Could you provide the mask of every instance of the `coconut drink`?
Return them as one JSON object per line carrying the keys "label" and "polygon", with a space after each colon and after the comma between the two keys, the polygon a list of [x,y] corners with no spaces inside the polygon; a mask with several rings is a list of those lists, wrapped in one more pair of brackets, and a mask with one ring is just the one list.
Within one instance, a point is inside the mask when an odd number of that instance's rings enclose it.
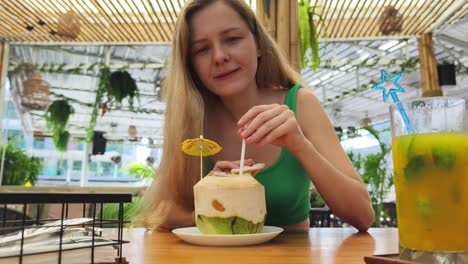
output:
{"label": "coconut drink", "polygon": [[239,169],[234,169],[227,173],[223,172],[212,172],[197,183],[194,187],[195,217],[196,225],[202,234],[252,234],[262,232],[266,216],[266,207],[264,187],[253,177],[258,171],[264,167],[264,164],[257,164],[250,167],[244,166],[243,175],[239,175]]}

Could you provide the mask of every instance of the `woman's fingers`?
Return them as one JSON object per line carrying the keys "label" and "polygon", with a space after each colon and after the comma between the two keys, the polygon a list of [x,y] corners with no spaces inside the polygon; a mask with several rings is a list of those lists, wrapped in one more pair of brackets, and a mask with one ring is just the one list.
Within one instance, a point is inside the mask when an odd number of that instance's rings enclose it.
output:
{"label": "woman's fingers", "polygon": [[250,144],[256,144],[262,140],[263,140],[265,136],[278,129],[281,125],[287,121],[288,117],[287,113],[283,112],[269,120],[264,123],[259,127],[251,134],[246,138],[246,142]]}
{"label": "woman's fingers", "polygon": [[250,137],[254,133],[263,125],[267,123],[287,110],[289,110],[286,105],[281,105],[273,104],[275,105],[261,106],[255,106],[244,115],[241,119],[242,121],[244,117],[250,118],[245,121],[245,123],[243,126],[244,129],[241,133],[241,137],[246,138]]}
{"label": "woman's fingers", "polygon": [[296,125],[294,124],[288,124],[290,123],[294,123],[289,120],[283,123],[278,127],[274,130],[267,134],[266,136],[262,137],[260,141],[256,143],[257,147],[261,147],[267,144],[273,143],[274,142],[279,139],[284,135],[288,133],[290,125]]}
{"label": "woman's fingers", "polygon": [[271,105],[262,105],[254,106],[241,117],[238,122],[238,125],[242,127],[243,126],[247,124],[252,120],[258,116],[260,114],[268,110],[280,106],[277,104],[273,104]]}

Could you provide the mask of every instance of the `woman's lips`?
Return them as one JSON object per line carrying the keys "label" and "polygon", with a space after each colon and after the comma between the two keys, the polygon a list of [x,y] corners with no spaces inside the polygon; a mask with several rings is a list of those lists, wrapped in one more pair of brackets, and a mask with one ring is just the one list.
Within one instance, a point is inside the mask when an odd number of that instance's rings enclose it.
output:
{"label": "woman's lips", "polygon": [[230,71],[224,72],[215,76],[215,79],[221,80],[222,79],[226,79],[230,77],[241,68],[237,68],[235,69]]}

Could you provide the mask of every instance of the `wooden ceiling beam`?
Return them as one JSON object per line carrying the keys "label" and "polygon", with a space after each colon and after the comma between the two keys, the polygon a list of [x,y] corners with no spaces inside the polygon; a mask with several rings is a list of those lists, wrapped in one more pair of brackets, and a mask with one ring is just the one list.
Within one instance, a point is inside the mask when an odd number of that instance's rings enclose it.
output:
{"label": "wooden ceiling beam", "polygon": [[414,33],[411,30],[414,24],[418,22],[419,17],[422,13],[424,9],[425,11],[430,5],[431,1],[424,1],[423,0],[421,8],[416,5],[421,1],[416,1],[416,3],[408,8],[408,13],[404,18],[402,30],[401,34],[404,35],[409,35]]}
{"label": "wooden ceiling beam", "polygon": [[160,18],[159,15],[160,13],[156,11],[154,4],[153,6],[152,0],[148,0],[148,3],[150,7],[152,13],[155,18],[156,22],[157,21],[154,26],[155,26],[159,33],[161,37],[161,41],[166,41],[170,39],[170,38],[165,28],[161,27],[162,23]]}
{"label": "wooden ceiling beam", "polygon": [[142,4],[147,14],[147,17],[151,20],[151,24],[146,25],[151,29],[153,35],[152,40],[163,39],[164,39],[162,33],[160,29],[157,25],[158,25],[154,19],[154,17],[153,19],[154,14],[152,14],[150,8],[147,7],[145,3],[145,2],[149,3],[149,1],[143,1]]}
{"label": "wooden ceiling beam", "polygon": [[[22,38],[19,36],[16,37],[16,35],[20,35],[25,34],[29,35],[32,34],[28,31],[26,29],[27,24],[25,22],[24,27],[21,26],[22,22],[20,17],[14,14],[16,13],[11,11],[11,7],[8,6],[4,6],[8,3],[1,1],[0,0],[0,5],[7,11],[1,14],[4,15],[4,20],[7,25],[14,31],[10,32],[5,36],[3,36],[9,40],[9,41]],[[41,41],[43,41],[47,39],[43,36],[34,37],[32,35],[27,38],[30,39],[38,39]]]}
{"label": "wooden ceiling beam", "polygon": [[[134,34],[130,27],[130,25],[126,23],[125,18],[122,17],[113,3],[112,0],[102,0],[101,3],[96,0],[91,0],[101,9],[105,12],[104,5],[109,10],[110,14],[107,15],[111,18],[112,23],[115,25],[115,30],[120,32],[124,35],[124,39],[128,41],[137,41],[137,38],[135,38]],[[100,4],[103,3],[103,5]]]}
{"label": "wooden ceiling beam", "polygon": [[452,6],[454,1],[449,1],[447,0],[447,1],[440,3],[439,4],[434,10],[435,13],[431,13],[432,18],[438,18],[437,20],[433,19],[428,19],[415,27],[415,33],[419,35],[420,35],[426,32],[430,32],[433,33],[429,29],[432,25],[441,23],[439,19],[447,20],[444,18],[444,14],[447,12],[449,7]]}
{"label": "wooden ceiling beam", "polygon": [[[115,23],[113,23],[113,20],[96,0],[84,1],[79,0],[76,4],[80,6],[81,8],[89,10],[89,16],[96,25],[102,24],[103,26],[107,28],[108,36],[108,41],[112,41],[125,40],[125,36],[119,30],[115,30]],[[96,16],[91,9],[95,9],[98,13]]]}
{"label": "wooden ceiling beam", "polygon": [[[380,19],[384,10],[386,6],[384,5],[376,16],[375,18],[376,22],[369,31],[368,29],[368,34],[366,34],[366,37],[376,35],[383,35],[380,31],[381,24]],[[399,10],[398,4],[400,0],[396,0],[396,1],[392,3],[392,2],[387,5],[388,6],[392,6]],[[393,33],[389,34],[392,35],[396,35]],[[385,25],[389,22],[387,21],[386,21]]]}
{"label": "wooden ceiling beam", "polygon": [[[34,26],[34,30],[30,32],[32,33],[30,34],[37,34],[41,35],[43,34],[44,36],[38,38],[45,40],[49,37],[46,36],[53,30],[56,31],[56,29],[52,28],[50,23],[47,23],[43,26],[39,26],[38,22],[41,21],[46,22],[45,18],[37,16],[39,14],[35,12],[31,12],[30,8],[20,1],[12,1],[7,3],[14,5],[17,12],[24,20],[25,21],[29,21],[28,25]],[[48,35],[53,38],[58,39],[58,37],[56,36]],[[30,11],[28,12],[24,12],[24,10]],[[32,18],[35,17],[35,19]]]}
{"label": "wooden ceiling beam", "polygon": [[153,34],[150,30],[145,20],[139,12],[138,8],[136,6],[135,2],[132,0],[120,0],[125,2],[130,9],[131,10],[131,14],[127,13],[130,17],[132,17],[138,21],[135,26],[137,26],[140,30],[140,32],[144,33],[144,38],[146,41],[153,40],[152,36]]}
{"label": "wooden ceiling beam", "polygon": [[140,41],[146,41],[145,36],[144,38],[145,33],[142,30],[140,26],[134,22],[134,17],[130,16],[128,12],[126,12],[126,9],[123,3],[126,3],[122,1],[114,1],[110,0],[111,3],[115,3],[115,6],[119,6],[122,11],[120,13],[118,9],[115,10],[123,17],[123,23],[128,24],[131,32],[132,32],[134,37]]}
{"label": "wooden ceiling beam", "polygon": [[[169,24],[169,22],[166,15],[164,15],[165,13],[163,11],[164,10],[160,2],[161,1],[157,1],[158,8],[161,10],[161,14],[163,14],[161,19],[159,19],[159,21],[163,21],[164,18],[164,20],[166,24]],[[163,25],[164,22],[160,23],[160,24],[162,28],[166,34],[167,40],[170,40],[172,35],[172,32],[165,27]],[[157,16],[157,13],[156,14]]]}

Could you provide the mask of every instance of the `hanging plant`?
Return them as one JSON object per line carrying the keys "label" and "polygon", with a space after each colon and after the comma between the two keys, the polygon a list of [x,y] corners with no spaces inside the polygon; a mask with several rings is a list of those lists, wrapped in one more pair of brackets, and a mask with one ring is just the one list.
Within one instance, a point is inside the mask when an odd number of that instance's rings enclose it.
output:
{"label": "hanging plant", "polygon": [[53,137],[53,141],[55,146],[58,151],[64,152],[67,150],[67,146],[70,138],[70,133],[67,131],[54,131]]}
{"label": "hanging plant", "polygon": [[69,119],[70,115],[74,113],[74,109],[69,104],[67,100],[56,100],[49,106],[45,116],[48,126],[54,130],[56,129],[61,130],[65,130],[66,125]]}
{"label": "hanging plant", "polygon": [[317,26],[314,21],[315,18],[319,18],[319,22],[324,22],[324,21],[321,15],[316,13],[315,10],[320,6],[310,6],[310,0],[299,0],[298,12],[299,18],[300,45],[301,57],[301,68],[308,66],[306,55],[306,52],[310,47],[311,51],[310,65],[315,72],[320,63],[318,35]]}
{"label": "hanging plant", "polygon": [[129,103],[130,109],[133,109],[133,100],[136,96],[138,99],[138,91],[137,87],[136,82],[127,71],[122,70],[116,71],[111,73],[109,79],[110,84],[107,88],[106,92],[109,99],[113,98],[119,107],[121,107],[122,100],[128,97],[128,101]]}
{"label": "hanging plant", "polygon": [[105,91],[109,90],[110,82],[109,83],[110,69],[106,66],[102,66],[100,69],[98,88],[96,92],[95,103],[94,101],[93,107],[93,111],[90,118],[90,122],[88,127],[87,132],[86,142],[90,143],[93,139],[94,133],[94,127],[95,127],[99,109],[100,104],[101,106],[101,101]]}
{"label": "hanging plant", "polygon": [[52,129],[53,135],[53,141],[55,146],[58,151],[65,152],[67,149],[67,145],[70,138],[70,133],[65,130],[70,117],[74,112],[74,110],[67,100],[56,100],[49,106],[45,116],[48,127]]}

